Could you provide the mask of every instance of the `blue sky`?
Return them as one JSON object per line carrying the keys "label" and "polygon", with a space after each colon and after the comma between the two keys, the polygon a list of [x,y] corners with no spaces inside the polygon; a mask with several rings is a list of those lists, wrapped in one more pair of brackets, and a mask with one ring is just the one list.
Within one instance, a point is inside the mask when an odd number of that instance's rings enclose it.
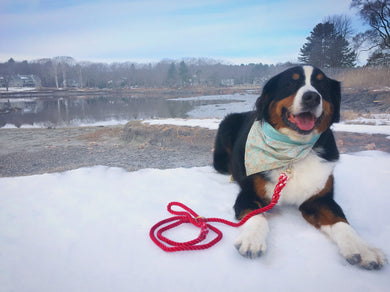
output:
{"label": "blue sky", "polygon": [[5,61],[12,57],[17,61],[59,56],[71,56],[80,61],[95,61],[110,62],[119,61],[154,62],[163,59],[179,59],[189,57],[206,57],[236,64],[253,62],[272,63],[296,61],[300,49],[315,25],[329,15],[344,14],[351,16],[354,24],[358,25],[359,21],[354,11],[349,9],[350,0],[329,0],[323,1],[303,0],[251,1],[193,0],[141,0],[137,1],[105,0],[92,1],[70,0],[55,1],[47,0],[0,0],[0,61]]}

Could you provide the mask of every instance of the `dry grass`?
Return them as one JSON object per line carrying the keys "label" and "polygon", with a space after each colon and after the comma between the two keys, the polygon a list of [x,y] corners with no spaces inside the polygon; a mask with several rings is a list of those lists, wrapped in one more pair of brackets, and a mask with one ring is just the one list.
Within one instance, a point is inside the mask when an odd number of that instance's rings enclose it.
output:
{"label": "dry grass", "polygon": [[344,87],[360,89],[366,88],[367,89],[382,89],[386,88],[390,91],[390,68],[378,68],[364,67],[366,68],[361,68],[341,70],[337,72],[332,72],[330,75],[334,78],[342,82]]}
{"label": "dry grass", "polygon": [[178,126],[170,125],[151,125],[136,121],[132,121],[125,125],[121,138],[128,143],[145,145],[146,144],[161,146],[170,145],[185,145],[206,144],[208,145],[214,141],[215,131],[210,130],[197,127]]}
{"label": "dry grass", "polygon": [[362,116],[362,114],[352,110],[341,111],[341,120],[346,121],[355,120]]}
{"label": "dry grass", "polygon": [[80,135],[78,138],[82,140],[90,141],[91,142],[95,141],[108,139],[116,137],[120,137],[120,136],[122,132],[122,127],[107,127],[103,128],[99,128],[93,131],[86,134]]}

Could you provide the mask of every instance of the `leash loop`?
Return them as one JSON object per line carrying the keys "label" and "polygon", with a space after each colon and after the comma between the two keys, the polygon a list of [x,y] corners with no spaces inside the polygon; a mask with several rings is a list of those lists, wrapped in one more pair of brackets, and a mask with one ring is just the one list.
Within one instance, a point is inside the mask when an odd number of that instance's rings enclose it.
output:
{"label": "leash loop", "polygon": [[[221,240],[223,236],[221,231],[209,223],[211,222],[222,223],[234,227],[238,227],[242,225],[252,217],[256,215],[270,210],[276,205],[280,197],[280,193],[286,185],[288,178],[287,173],[282,173],[279,178],[278,182],[275,187],[273,196],[269,205],[251,212],[238,222],[233,222],[219,218],[207,218],[200,216],[194,211],[185,205],[179,202],[170,202],[167,206],[168,212],[175,216],[163,220],[157,223],[150,229],[149,236],[154,243],[166,252],[171,252],[189,250],[200,250],[209,248]],[[184,242],[180,242],[174,241],[162,235],[164,232],[179,226],[185,223],[190,223],[200,228],[200,232],[197,238]],[[206,240],[210,230],[215,234],[214,238],[203,244],[199,244]],[[184,211],[173,210],[173,207],[178,207],[184,210]]]}

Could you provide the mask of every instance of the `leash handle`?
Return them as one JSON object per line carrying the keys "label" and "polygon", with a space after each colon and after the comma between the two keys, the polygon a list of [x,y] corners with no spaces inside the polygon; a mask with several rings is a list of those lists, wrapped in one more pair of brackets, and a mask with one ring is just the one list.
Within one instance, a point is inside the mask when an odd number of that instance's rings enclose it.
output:
{"label": "leash handle", "polygon": [[[160,248],[167,252],[171,252],[189,250],[201,250],[209,248],[221,240],[223,236],[221,231],[210,224],[210,222],[222,223],[232,227],[238,227],[242,225],[252,217],[261,213],[266,212],[273,208],[277,203],[280,197],[280,193],[286,185],[288,178],[287,173],[282,173],[279,178],[278,182],[275,187],[273,195],[270,204],[262,208],[253,211],[249,213],[242,219],[238,222],[234,222],[219,218],[206,218],[201,216],[185,205],[179,202],[170,202],[167,206],[168,212],[175,216],[168,218],[157,223],[150,229],[149,235],[152,241]],[[199,236],[196,239],[185,242],[176,242],[162,235],[163,233],[184,223],[190,223],[200,228]],[[210,230],[216,235],[212,240],[204,244],[199,244],[206,239]],[[179,211],[171,209],[175,206],[181,208],[185,211]]]}

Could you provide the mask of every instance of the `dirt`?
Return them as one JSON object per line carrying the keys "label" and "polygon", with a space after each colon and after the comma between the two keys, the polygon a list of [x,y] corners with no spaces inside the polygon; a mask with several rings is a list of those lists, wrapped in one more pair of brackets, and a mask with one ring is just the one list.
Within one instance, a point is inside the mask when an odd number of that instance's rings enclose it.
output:
{"label": "dirt", "polygon": [[[163,169],[170,168],[203,166],[212,164],[212,152],[216,131],[195,127],[183,127],[167,125],[149,125],[138,122],[131,122],[124,126],[90,127],[46,129],[0,129],[0,177],[40,174],[50,172],[60,172],[77,168],[101,165],[124,168],[129,171],[133,171],[145,168],[158,168]],[[341,153],[347,153],[366,150],[378,150],[390,152],[390,144],[384,135],[374,135],[336,132],[336,140]]]}
{"label": "dirt", "polygon": [[368,113],[374,114],[375,113],[390,113],[390,92],[386,90],[381,91],[377,90],[359,89],[344,89],[342,95],[342,100],[341,107],[342,111],[354,111],[354,112],[367,114]]}
{"label": "dirt", "polygon": [[[146,168],[168,168],[202,166],[210,164],[212,157],[211,152],[215,132],[210,130],[197,128],[188,131],[187,127],[163,126],[152,126],[144,125],[139,122],[133,122],[125,126],[91,127],[44,129],[0,129],[0,176],[14,176],[38,174],[49,172],[56,172],[97,165],[102,165],[125,168],[130,171]],[[127,129],[136,130],[138,134],[130,136]],[[195,141],[199,135],[206,138]],[[192,131],[198,136],[190,135]]]}

